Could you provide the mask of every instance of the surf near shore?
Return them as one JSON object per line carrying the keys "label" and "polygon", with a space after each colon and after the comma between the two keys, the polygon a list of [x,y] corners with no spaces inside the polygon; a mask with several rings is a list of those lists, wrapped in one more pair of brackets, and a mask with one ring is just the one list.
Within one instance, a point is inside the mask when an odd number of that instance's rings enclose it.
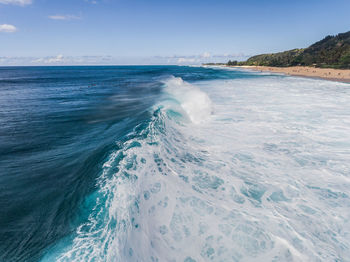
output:
{"label": "surf near shore", "polygon": [[345,82],[350,83],[350,69],[340,69],[322,68],[306,67],[302,66],[288,67],[280,67],[258,66],[233,66],[239,68],[251,69],[250,70],[267,72],[282,73],[287,75],[296,76],[309,77],[314,78],[318,78],[335,81]]}

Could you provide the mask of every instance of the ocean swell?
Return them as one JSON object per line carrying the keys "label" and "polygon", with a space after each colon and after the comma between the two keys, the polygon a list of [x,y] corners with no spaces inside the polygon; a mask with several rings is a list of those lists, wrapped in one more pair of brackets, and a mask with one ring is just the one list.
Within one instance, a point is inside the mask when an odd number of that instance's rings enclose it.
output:
{"label": "ocean swell", "polygon": [[[346,252],[349,248],[348,227],[345,222],[350,214],[343,208],[350,207],[349,196],[345,186],[349,184],[348,173],[349,165],[336,165],[348,157],[344,152],[349,129],[340,118],[333,117],[350,99],[350,93],[339,93],[339,84],[326,84],[322,81],[293,78],[286,83],[281,77],[270,77],[266,79],[243,79],[227,81],[207,81],[192,85],[179,78],[172,77],[164,81],[164,98],[151,109],[151,120],[134,128],[126,141],[118,144],[103,166],[102,174],[97,181],[99,190],[85,200],[91,208],[87,221],[79,226],[74,235],[49,251],[44,261],[166,261],[327,261],[346,258]],[[334,144],[330,142],[339,131],[343,138]],[[349,119],[349,115],[343,112],[343,119]],[[342,125],[343,129],[336,129],[333,125]],[[323,128],[324,124],[330,128],[326,132]],[[325,106],[333,110],[323,111]],[[333,127],[327,122],[331,118]]]}
{"label": "ocean swell", "polygon": [[188,118],[192,124],[198,124],[208,120],[212,112],[211,102],[208,96],[198,88],[185,82],[180,78],[172,77],[164,81],[164,100],[153,107],[152,119],[148,124],[135,127],[134,131],[128,135],[129,139],[122,144],[118,143],[119,150],[113,152],[103,166],[102,176],[97,181],[99,190],[88,197],[86,201],[92,208],[87,222],[79,226],[73,238],[67,238],[50,250],[42,261],[107,261],[144,261],[145,256],[155,261],[160,258],[164,259],[169,256],[170,243],[163,242],[176,207],[176,196],[182,185],[187,179],[172,168],[173,165],[183,167],[189,158],[197,158],[182,150],[183,136],[178,128],[189,122]]}

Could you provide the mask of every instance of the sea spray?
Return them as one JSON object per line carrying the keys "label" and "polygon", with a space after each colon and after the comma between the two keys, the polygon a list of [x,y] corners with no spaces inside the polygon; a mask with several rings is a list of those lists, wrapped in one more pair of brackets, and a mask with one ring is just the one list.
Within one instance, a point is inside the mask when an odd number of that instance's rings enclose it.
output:
{"label": "sea spray", "polygon": [[163,82],[166,86],[165,91],[178,101],[185,112],[192,122],[197,124],[207,120],[212,113],[212,104],[210,99],[206,93],[202,91],[197,87],[188,83],[184,82],[182,78],[176,77],[172,77]]}

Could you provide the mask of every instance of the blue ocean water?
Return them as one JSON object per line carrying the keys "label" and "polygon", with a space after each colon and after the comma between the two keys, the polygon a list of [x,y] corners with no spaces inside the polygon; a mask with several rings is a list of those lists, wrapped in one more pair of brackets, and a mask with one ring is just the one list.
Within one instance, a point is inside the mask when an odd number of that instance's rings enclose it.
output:
{"label": "blue ocean water", "polygon": [[94,67],[1,67],[0,73],[0,261],[263,261],[350,261],[350,84],[233,69],[169,66],[101,66]]}

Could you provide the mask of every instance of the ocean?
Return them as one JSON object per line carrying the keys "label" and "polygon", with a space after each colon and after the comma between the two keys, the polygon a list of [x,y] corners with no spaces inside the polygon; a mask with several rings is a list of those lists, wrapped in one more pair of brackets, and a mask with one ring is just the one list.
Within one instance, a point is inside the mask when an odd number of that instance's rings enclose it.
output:
{"label": "ocean", "polygon": [[173,261],[189,262],[212,261],[350,261],[350,84],[234,69],[179,66],[79,66],[73,67],[0,67],[0,262],[25,261],[150,261],[154,262]]}

